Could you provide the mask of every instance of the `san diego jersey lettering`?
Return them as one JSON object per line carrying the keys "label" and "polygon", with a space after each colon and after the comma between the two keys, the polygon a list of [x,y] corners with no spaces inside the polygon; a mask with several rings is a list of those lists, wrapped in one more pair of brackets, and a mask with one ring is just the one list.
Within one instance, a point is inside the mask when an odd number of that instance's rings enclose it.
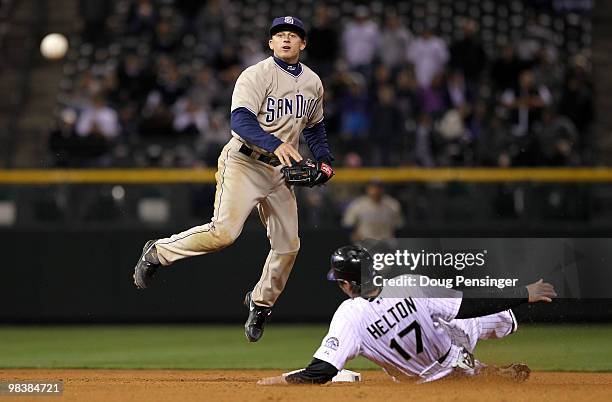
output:
{"label": "san diego jersey lettering", "polygon": [[296,94],[295,99],[281,98],[277,99],[269,96],[266,101],[266,122],[271,123],[276,119],[281,118],[285,115],[293,115],[297,119],[302,119],[305,115],[307,119],[311,119],[315,110],[317,104],[317,100],[313,98],[305,100],[304,96],[300,94]]}

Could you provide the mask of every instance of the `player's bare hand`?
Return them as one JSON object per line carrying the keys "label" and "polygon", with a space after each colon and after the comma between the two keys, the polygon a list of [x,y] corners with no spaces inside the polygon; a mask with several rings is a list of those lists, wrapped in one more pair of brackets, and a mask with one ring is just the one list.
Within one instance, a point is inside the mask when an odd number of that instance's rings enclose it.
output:
{"label": "player's bare hand", "polygon": [[282,164],[288,166],[292,166],[292,159],[297,162],[301,162],[303,158],[295,148],[291,145],[287,143],[284,143],[275,149],[274,153],[279,159]]}
{"label": "player's bare hand", "polygon": [[286,385],[288,384],[286,380],[283,376],[276,376],[274,377],[269,377],[261,379],[257,382],[257,385]]}
{"label": "player's bare hand", "polygon": [[547,302],[551,302],[553,297],[558,296],[552,284],[543,281],[543,279],[536,282],[526,286],[528,291],[529,297],[529,302],[532,303],[543,301]]}

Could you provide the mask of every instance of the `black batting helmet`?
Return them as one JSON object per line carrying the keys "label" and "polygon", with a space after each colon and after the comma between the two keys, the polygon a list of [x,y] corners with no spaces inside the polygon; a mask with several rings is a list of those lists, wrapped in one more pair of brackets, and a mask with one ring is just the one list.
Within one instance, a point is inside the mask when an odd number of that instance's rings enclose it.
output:
{"label": "black batting helmet", "polygon": [[360,286],[370,284],[373,276],[373,260],[368,250],[361,246],[349,245],[337,249],[331,256],[331,268],[327,275],[327,279],[333,281],[344,280],[354,285]]}

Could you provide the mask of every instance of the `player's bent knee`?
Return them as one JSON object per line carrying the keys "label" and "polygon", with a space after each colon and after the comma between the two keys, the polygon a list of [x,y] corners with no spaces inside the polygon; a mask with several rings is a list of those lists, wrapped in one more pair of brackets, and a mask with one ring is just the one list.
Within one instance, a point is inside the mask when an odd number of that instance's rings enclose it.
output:
{"label": "player's bent knee", "polygon": [[219,249],[224,248],[230,246],[237,238],[240,232],[233,231],[228,229],[223,226],[219,226],[214,228],[212,232],[214,240],[214,246]]}
{"label": "player's bent knee", "polygon": [[271,248],[278,254],[298,254],[300,247],[300,241],[299,237],[292,239],[284,239],[279,241],[271,240]]}

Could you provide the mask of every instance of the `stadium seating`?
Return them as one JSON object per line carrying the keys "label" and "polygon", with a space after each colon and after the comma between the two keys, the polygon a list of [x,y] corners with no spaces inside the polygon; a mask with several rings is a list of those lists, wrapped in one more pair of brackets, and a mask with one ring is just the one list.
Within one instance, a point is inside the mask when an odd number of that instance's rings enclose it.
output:
{"label": "stadium seating", "polygon": [[[83,165],[82,158],[72,158],[69,152],[60,152],[53,162],[60,166],[156,165],[162,162],[168,166],[188,166],[193,163],[214,165],[206,139],[208,132],[201,128],[195,137],[184,138],[171,131],[163,140],[149,136],[141,124],[146,110],[147,98],[155,90],[160,79],[160,54],[166,55],[171,69],[176,69],[182,87],[178,97],[186,96],[198,73],[204,67],[212,68],[213,79],[222,82],[201,109],[208,117],[215,112],[227,114],[230,92],[219,89],[232,85],[236,74],[229,67],[235,64],[239,70],[245,67],[247,45],[255,55],[266,55],[265,46],[267,27],[273,15],[298,14],[310,27],[316,9],[310,1],[283,2],[279,1],[263,2],[252,0],[221,2],[212,1],[192,14],[193,8],[178,0],[151,1],[152,13],[149,21],[138,21],[136,1],[118,0],[107,22],[107,28],[94,43],[80,34],[70,38],[71,48],[65,61],[58,99],[58,117],[63,109],[70,108],[80,113],[86,106],[91,91],[105,95],[108,105],[117,111],[123,129],[119,136],[110,140],[111,145],[105,158],[98,158]],[[449,46],[462,37],[462,25],[466,18],[476,21],[479,28],[478,35],[490,63],[478,85],[478,98],[486,102],[488,114],[493,116],[500,107],[498,96],[491,81],[490,67],[506,44],[515,44],[520,57],[525,52],[530,59],[524,61],[538,67],[539,63],[529,51],[532,46],[547,50],[562,67],[561,75],[551,89],[555,97],[552,106],[557,108],[576,55],[588,61],[590,56],[591,28],[589,12],[557,11],[552,2],[449,0],[415,0],[406,2],[376,1],[367,3],[373,20],[382,29],[389,13],[401,16],[404,25],[414,36],[426,26],[434,27],[437,33]],[[336,97],[329,100],[331,139],[341,164],[347,154],[358,153],[363,164],[412,165],[421,163],[411,152],[391,157],[389,162],[363,152],[340,135],[341,127],[332,123],[343,116],[334,116],[334,108],[344,100]],[[155,80],[137,100],[116,95],[121,90],[113,79],[127,54],[135,54]],[[467,156],[451,162],[444,155],[447,144],[432,131],[433,165],[479,165],[496,164],[497,155],[479,155],[476,139],[470,139],[458,149]],[[326,3],[334,27],[340,32],[351,20],[356,7],[355,1],[331,0]],[[400,134],[408,139],[401,144],[413,144],[419,115],[404,115],[406,129]],[[513,164],[546,165],[540,158],[515,155],[508,149]],[[591,163],[583,156],[580,144],[574,144],[575,159],[581,164]],[[135,104],[137,109],[132,117],[123,116],[126,99]],[[161,145],[167,156],[158,158],[150,155],[152,145]],[[178,159],[176,147],[193,149],[188,157]],[[376,103],[376,84],[368,92],[369,102]],[[159,29],[166,29],[167,38],[158,39]],[[324,77],[325,85],[334,85],[334,77]],[[223,47],[230,47],[229,54],[220,54]],[[165,107],[173,114],[175,105],[169,104]],[[374,138],[368,142],[375,149],[378,145]]]}

